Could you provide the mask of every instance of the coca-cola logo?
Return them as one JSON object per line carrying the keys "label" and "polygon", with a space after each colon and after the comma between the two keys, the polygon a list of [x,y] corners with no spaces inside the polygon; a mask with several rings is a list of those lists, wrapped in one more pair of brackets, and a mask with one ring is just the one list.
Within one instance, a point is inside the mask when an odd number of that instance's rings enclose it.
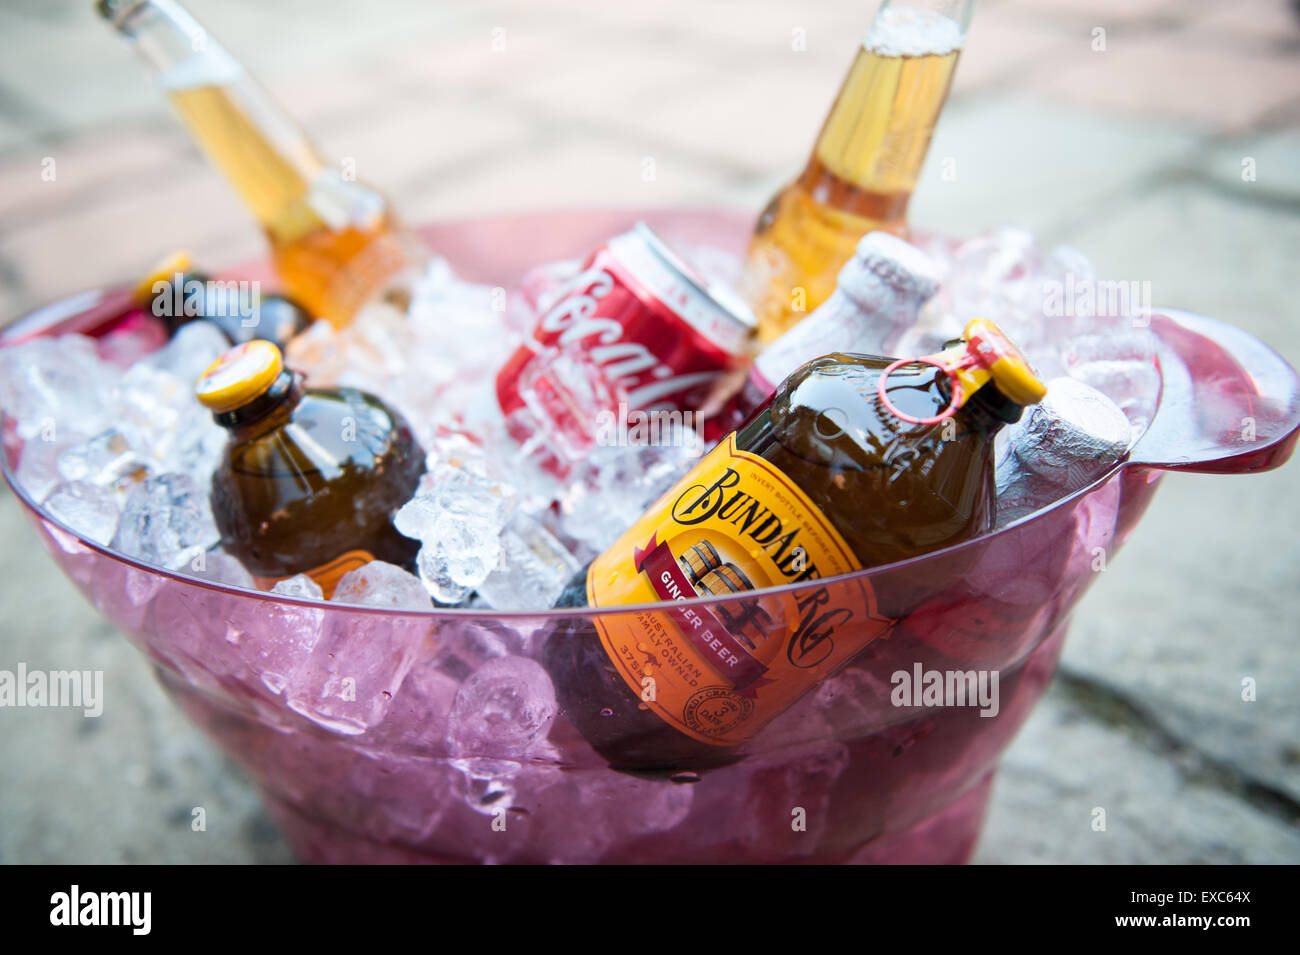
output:
{"label": "coca-cola logo", "polygon": [[[541,343],[580,351],[601,370],[610,384],[624,393],[629,409],[643,410],[664,404],[670,407],[683,407],[686,402],[665,400],[710,385],[720,373],[713,370],[680,374],[670,365],[664,362],[643,342],[623,340],[626,329],[622,323],[599,312],[602,301],[615,289],[618,280],[606,269],[594,263],[562,285],[539,322],[535,336]],[[678,334],[674,328],[668,334]]]}
{"label": "coca-cola logo", "polygon": [[610,318],[593,318],[599,303],[614,288],[615,280],[608,271],[593,265],[576,276],[559,289],[557,302],[545,312],[539,324],[539,330],[549,334],[537,337],[544,342],[554,341],[563,346],[569,346],[596,335],[599,341],[606,344],[620,340],[624,330],[618,322]]}

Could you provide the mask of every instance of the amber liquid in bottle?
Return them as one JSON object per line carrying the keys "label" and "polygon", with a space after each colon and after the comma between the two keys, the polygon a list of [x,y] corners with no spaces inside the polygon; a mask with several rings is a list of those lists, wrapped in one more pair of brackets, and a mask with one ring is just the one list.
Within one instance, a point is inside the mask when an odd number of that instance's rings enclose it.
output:
{"label": "amber liquid in bottle", "polygon": [[[883,230],[907,237],[906,212],[939,115],[947,97],[960,52],[963,27],[954,20],[930,11],[884,9],[854,60],[801,176],[775,196],[759,217],[739,287],[757,316],[760,341],[770,342],[822,303],[834,289],[838,272],[853,253],[856,242],[869,231]],[[880,32],[882,22],[916,14],[905,25],[905,43],[889,42],[898,29]]]}
{"label": "amber liquid in bottle", "polygon": [[352,177],[346,169],[329,165],[302,131],[230,55],[175,0],[100,0],[100,10],[156,72],[158,81],[197,143],[245,202],[269,238],[274,263],[287,293],[313,315],[341,328],[349,323],[363,304],[378,298],[405,305],[410,281],[429,257],[419,240],[396,220],[382,194]]}
{"label": "amber liquid in bottle", "polygon": [[217,85],[170,91],[172,102],[213,163],[222,170],[256,215],[271,244],[273,262],[287,292],[315,315],[339,327],[346,325],[364,304],[387,293],[400,296],[400,284],[393,281],[422,256],[417,244],[393,218],[383,196],[362,182],[345,180],[302,141],[291,161],[276,151],[226,88]]}
{"label": "amber liquid in bottle", "polygon": [[420,543],[397,533],[391,515],[413,496],[424,469],[424,456],[406,420],[374,396],[351,389],[309,391],[287,370],[267,392],[246,406],[216,417],[231,433],[212,483],[212,506],[225,550],[239,558],[255,577],[274,580],[308,572],[329,593],[339,574],[320,568],[337,568],[340,556],[356,553],[356,564],[369,557],[412,569]]}
{"label": "amber liquid in bottle", "polygon": [[[842,535],[864,569],[913,557],[981,535],[992,528],[994,516],[994,435],[1006,423],[1018,420],[1021,410],[988,383],[963,405],[950,423],[927,426],[909,425],[882,406],[875,389],[890,358],[835,354],[804,364],[736,433],[736,447],[768,460],[803,490]],[[616,768],[653,773],[707,768],[735,760],[735,749],[702,742],[673,728],[647,707],[614,667],[593,625],[585,618],[569,618],[548,637],[544,660],[566,714],[587,740]],[[917,418],[933,417],[949,405],[948,376],[931,366],[914,363],[890,372],[886,391],[897,408]],[[573,579],[557,606],[587,606],[586,570]]]}

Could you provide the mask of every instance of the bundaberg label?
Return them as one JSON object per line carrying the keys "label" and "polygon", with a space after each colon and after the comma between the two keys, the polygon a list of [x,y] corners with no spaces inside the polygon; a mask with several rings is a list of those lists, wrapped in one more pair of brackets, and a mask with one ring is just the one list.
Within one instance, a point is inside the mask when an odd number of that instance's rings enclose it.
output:
{"label": "bundaberg label", "polygon": [[[736,448],[734,434],[729,435],[590,567],[587,579],[588,604],[595,608],[658,603],[659,607],[594,617],[604,649],[631,690],[666,723],[697,740],[722,746],[737,746],[892,625],[877,614],[874,596],[866,581],[819,582],[862,566],[836,528],[795,483],[769,461]],[[730,599],[705,605],[671,605],[705,595],[727,595]],[[780,591],[759,590],[787,584],[803,585]]]}

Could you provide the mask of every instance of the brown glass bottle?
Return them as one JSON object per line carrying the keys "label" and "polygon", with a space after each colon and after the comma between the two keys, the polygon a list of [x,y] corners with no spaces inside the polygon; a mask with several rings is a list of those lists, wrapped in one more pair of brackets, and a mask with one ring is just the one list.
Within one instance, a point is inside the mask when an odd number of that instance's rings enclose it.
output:
{"label": "brown glass bottle", "polygon": [[[951,421],[929,425],[908,424],[886,408],[877,395],[878,381],[892,359],[860,355],[833,354],[808,363],[792,374],[734,435],[734,448],[773,464],[834,525],[862,568],[911,558],[990,531],[994,517],[993,437],[1004,424],[1018,420],[1022,408],[989,379],[958,410]],[[705,742],[669,724],[632,689],[588,617],[566,619],[548,638],[543,657],[568,718],[614,767],[636,771],[698,770],[734,760],[736,746]],[[890,371],[886,391],[896,409],[922,420],[940,414],[951,402],[949,375],[930,365],[911,362]],[[558,606],[589,606],[587,574],[584,569],[561,597]],[[671,500],[681,488],[696,487],[704,461],[663,499]],[[751,730],[777,714],[770,711]]]}
{"label": "brown glass bottle", "polygon": [[[424,456],[405,418],[372,395],[352,389],[316,390],[303,388],[301,378],[282,366],[275,346],[258,341],[232,349],[228,356],[247,350],[256,351],[251,368],[246,366],[200,397],[231,435],[212,481],[211,501],[224,548],[264,582],[307,572],[329,595],[341,574],[373,558],[413,570],[419,543],[396,532],[391,515],[413,496],[424,469]],[[199,390],[227,362],[226,356],[199,379]]]}

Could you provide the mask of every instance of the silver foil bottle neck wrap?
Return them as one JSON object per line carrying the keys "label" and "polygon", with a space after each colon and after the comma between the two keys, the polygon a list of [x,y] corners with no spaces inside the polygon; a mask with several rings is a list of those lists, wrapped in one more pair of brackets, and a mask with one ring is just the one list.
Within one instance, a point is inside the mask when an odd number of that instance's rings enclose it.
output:
{"label": "silver foil bottle neck wrap", "polygon": [[859,242],[854,255],[841,270],[837,279],[837,291],[848,298],[865,312],[890,316],[904,309],[914,318],[922,303],[934,295],[940,285],[941,277],[939,267],[930,256],[909,243],[889,233],[878,231],[866,234]]}
{"label": "silver foil bottle neck wrap", "polygon": [[1123,457],[1127,452],[1133,435],[1129,420],[1118,406],[1101,392],[1073,378],[1059,376],[1048,383],[1046,397],[1028,411],[1026,417],[1010,436],[1012,451],[1023,467],[1059,486],[1075,489],[1090,481]]}

